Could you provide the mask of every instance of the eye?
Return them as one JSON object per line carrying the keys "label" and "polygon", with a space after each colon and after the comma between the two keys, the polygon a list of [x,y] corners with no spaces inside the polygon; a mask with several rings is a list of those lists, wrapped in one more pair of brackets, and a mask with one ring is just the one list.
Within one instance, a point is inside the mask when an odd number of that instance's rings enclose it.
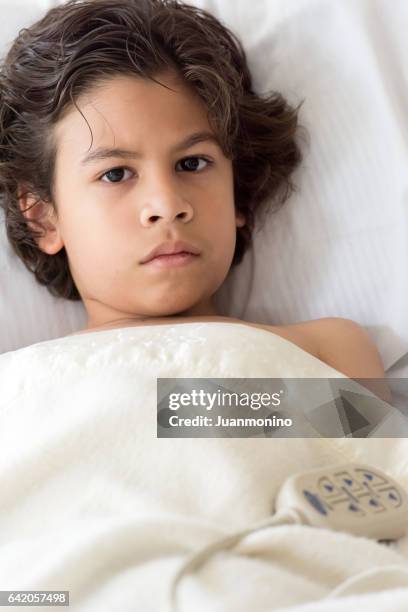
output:
{"label": "eye", "polygon": [[[213,162],[206,158],[201,156],[191,156],[180,160],[180,162],[178,163],[189,162],[192,160],[196,161],[197,160],[205,161],[209,167]],[[192,169],[190,166],[190,170],[196,170],[197,168],[195,165],[194,163]]]}
{"label": "eye", "polygon": [[[115,183],[122,183],[121,178],[123,178],[123,171],[133,172],[129,168],[120,166],[113,168],[105,172],[98,180],[102,182]],[[197,173],[196,171],[197,169],[196,160],[205,161],[208,166],[212,165],[214,163],[212,161],[204,157],[200,156],[191,156],[182,159],[177,163],[183,163],[188,162],[187,168],[189,171],[189,173]],[[102,180],[106,176],[114,180]],[[191,166],[191,159],[193,162]],[[200,171],[204,169],[201,167]]]}
{"label": "eye", "polygon": [[[114,183],[118,183],[123,182],[119,180],[124,171],[132,172],[129,168],[123,167],[117,167],[109,170],[102,175],[99,179],[102,182]],[[113,178],[114,180],[110,180],[106,181],[102,180],[105,176],[109,176],[110,174],[110,178]]]}

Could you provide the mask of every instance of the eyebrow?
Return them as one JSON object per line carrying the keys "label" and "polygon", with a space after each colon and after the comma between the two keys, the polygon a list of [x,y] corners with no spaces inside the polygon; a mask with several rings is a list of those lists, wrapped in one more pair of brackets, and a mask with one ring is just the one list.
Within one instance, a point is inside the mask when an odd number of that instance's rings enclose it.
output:
{"label": "eyebrow", "polygon": [[[136,151],[133,151],[121,148],[109,148],[103,147],[95,150],[90,153],[81,160],[81,165],[86,165],[93,162],[114,157],[120,157],[128,159],[142,158],[142,154]],[[208,141],[213,142],[219,146],[219,140],[212,132],[197,132],[192,134],[191,134],[173,148],[173,152],[188,148],[200,142]]]}

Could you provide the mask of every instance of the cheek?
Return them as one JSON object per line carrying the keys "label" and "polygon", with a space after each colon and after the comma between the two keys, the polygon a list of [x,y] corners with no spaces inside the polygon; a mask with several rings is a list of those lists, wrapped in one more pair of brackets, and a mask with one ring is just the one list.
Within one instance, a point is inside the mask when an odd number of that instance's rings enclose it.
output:
{"label": "cheek", "polygon": [[235,249],[236,241],[236,228],[234,219],[232,216],[228,216],[224,223],[219,223],[215,226],[213,235],[216,249],[220,263],[222,262],[224,265],[229,266],[232,260]]}
{"label": "cheek", "polygon": [[78,270],[86,271],[87,269],[92,270],[96,268],[107,269],[112,261],[112,253],[106,247],[106,242],[95,224],[92,225],[92,230],[91,232],[85,218],[83,218],[76,223],[72,220],[65,225],[64,242],[68,258],[71,264]]}

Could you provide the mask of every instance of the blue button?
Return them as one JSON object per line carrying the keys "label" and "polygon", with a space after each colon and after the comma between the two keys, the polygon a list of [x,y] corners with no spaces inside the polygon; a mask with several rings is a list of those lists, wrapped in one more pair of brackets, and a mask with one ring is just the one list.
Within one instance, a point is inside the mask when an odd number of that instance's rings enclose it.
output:
{"label": "blue button", "polygon": [[324,515],[327,515],[327,512],[317,495],[315,495],[310,492],[306,490],[303,490],[303,493],[311,505],[319,512]]}
{"label": "blue button", "polygon": [[344,479],[344,481],[347,485],[351,486],[353,482],[351,479]]}
{"label": "blue button", "polygon": [[325,487],[325,489],[329,490],[327,491],[331,491],[333,490],[333,486],[327,484],[323,486]]}
{"label": "blue button", "polygon": [[358,511],[359,509],[358,507],[353,504],[350,504],[349,507],[350,510],[354,511]]}
{"label": "blue button", "polygon": [[374,499],[370,499],[369,503],[371,504],[369,505],[378,506],[378,502]]}
{"label": "blue button", "polygon": [[373,478],[374,477],[370,474],[366,474],[368,473],[364,474],[364,475],[368,480],[372,480]]}

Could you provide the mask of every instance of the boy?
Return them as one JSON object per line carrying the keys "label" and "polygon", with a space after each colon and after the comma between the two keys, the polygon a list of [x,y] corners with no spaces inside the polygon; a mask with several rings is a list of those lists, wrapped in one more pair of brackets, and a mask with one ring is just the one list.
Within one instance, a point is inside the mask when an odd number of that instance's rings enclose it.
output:
{"label": "boy", "polygon": [[[283,204],[293,187],[289,178],[302,159],[295,137],[297,114],[278,93],[264,98],[253,93],[245,54],[238,40],[209,13],[177,2],[123,0],[71,1],[49,11],[42,20],[20,33],[7,56],[0,75],[1,95],[1,139],[2,161],[0,173],[10,243],[27,266],[52,293],[71,299],[82,299],[89,319],[83,333],[135,325],[173,324],[198,321],[231,321],[263,328],[289,340],[346,375],[355,378],[384,378],[384,370],[376,347],[358,324],[342,318],[327,318],[284,326],[259,325],[219,316],[211,299],[233,266],[239,262],[250,243],[255,211],[272,195],[277,206]],[[384,399],[389,397],[386,389],[381,389]]]}

